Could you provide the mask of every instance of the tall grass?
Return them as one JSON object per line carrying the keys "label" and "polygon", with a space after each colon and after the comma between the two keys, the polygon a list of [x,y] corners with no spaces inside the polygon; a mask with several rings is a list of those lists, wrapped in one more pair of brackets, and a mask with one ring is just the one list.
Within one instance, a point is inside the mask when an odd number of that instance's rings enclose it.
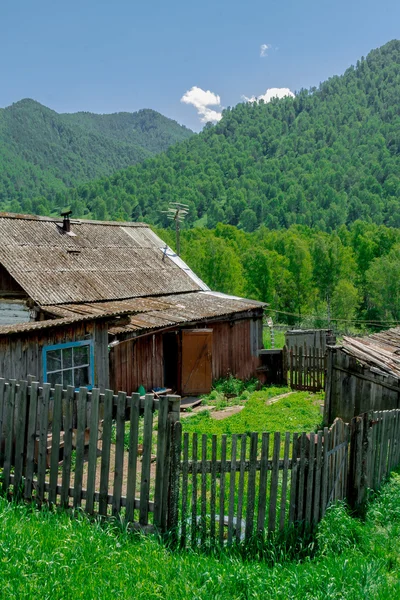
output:
{"label": "tall grass", "polygon": [[315,545],[306,540],[297,556],[287,552],[283,543],[255,562],[252,554],[231,553],[225,550],[212,554],[191,551],[171,552],[155,538],[130,533],[118,521],[107,525],[91,522],[84,516],[73,520],[66,513],[39,512],[26,506],[9,504],[6,500],[0,499],[0,517],[2,525],[0,532],[0,586],[2,598],[87,599],[201,599],[324,599],[395,599],[400,597],[400,474],[395,474],[371,503],[362,522],[351,517],[343,504],[330,508],[317,530]]}

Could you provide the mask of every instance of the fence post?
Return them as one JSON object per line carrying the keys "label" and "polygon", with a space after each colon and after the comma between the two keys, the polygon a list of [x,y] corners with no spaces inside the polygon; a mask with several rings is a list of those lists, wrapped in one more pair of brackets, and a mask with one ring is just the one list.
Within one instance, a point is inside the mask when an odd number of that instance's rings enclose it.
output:
{"label": "fence post", "polygon": [[182,430],[180,422],[180,407],[181,397],[173,395],[168,396],[169,406],[167,429],[166,463],[163,499],[162,524],[162,530],[170,533],[172,540],[177,539],[178,517],[179,491],[180,464],[181,452],[181,438]]}
{"label": "fence post", "polygon": [[331,420],[331,403],[333,380],[333,365],[336,353],[336,349],[332,348],[327,348],[327,368],[325,384],[325,394],[324,407],[323,422],[324,426],[328,426]]}
{"label": "fence post", "polygon": [[350,454],[348,480],[348,489],[347,498],[351,507],[356,510],[360,510],[366,499],[368,484],[368,465],[369,443],[368,439],[369,421],[369,416],[366,412],[365,414],[353,418],[350,424]]}

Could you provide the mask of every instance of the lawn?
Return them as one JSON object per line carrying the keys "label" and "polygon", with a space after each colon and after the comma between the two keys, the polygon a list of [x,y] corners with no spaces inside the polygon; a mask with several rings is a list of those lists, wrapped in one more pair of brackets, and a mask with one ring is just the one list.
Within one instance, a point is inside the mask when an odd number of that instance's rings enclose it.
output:
{"label": "lawn", "polygon": [[[205,410],[182,420],[183,431],[193,433],[193,432],[219,435],[223,434],[244,433],[255,431],[260,432],[267,431],[272,432],[276,431],[285,432],[310,432],[315,431],[321,423],[320,403],[324,401],[322,393],[315,394],[307,392],[295,392],[281,398],[272,404],[268,404],[273,398],[290,392],[290,388],[273,386],[249,394],[247,399],[240,401],[245,406],[240,412],[222,420],[213,419],[209,410]],[[232,399],[231,404],[237,404],[236,400]],[[212,404],[213,400],[207,400],[207,404]],[[215,402],[220,402],[219,398]]]}
{"label": "lawn", "polygon": [[271,551],[264,561],[246,559],[224,550],[214,555],[188,551],[171,553],[153,537],[146,538],[128,532],[118,524],[102,526],[85,518],[71,519],[64,513],[39,512],[23,505],[13,505],[0,498],[0,517],[2,525],[0,532],[0,584],[3,598],[90,599],[178,600],[183,599],[213,600],[266,599],[342,599],[346,600],[400,598],[400,474],[394,474],[378,496],[370,504],[364,521],[351,518],[343,505],[331,508],[317,530],[315,544],[304,546],[297,556],[289,556],[282,545],[271,546]]}

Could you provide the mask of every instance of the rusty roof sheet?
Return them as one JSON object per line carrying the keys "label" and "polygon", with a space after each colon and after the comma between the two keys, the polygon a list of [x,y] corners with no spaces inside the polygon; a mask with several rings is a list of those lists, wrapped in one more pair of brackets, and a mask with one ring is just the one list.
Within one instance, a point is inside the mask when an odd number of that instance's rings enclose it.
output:
{"label": "rusty roof sheet", "polygon": [[341,347],[346,353],[355,358],[365,365],[376,368],[383,372],[400,379],[400,328],[398,327],[367,336],[359,338],[344,336]]}
{"label": "rusty roof sheet", "polygon": [[218,317],[227,317],[239,313],[244,313],[263,308],[267,305],[257,301],[240,298],[209,291],[201,291],[201,292],[164,296],[161,300],[170,306],[156,309],[143,310],[129,317],[129,324],[109,328],[109,332],[116,335],[123,333],[149,331],[181,324],[195,322]]}
{"label": "rusty roof sheet", "polygon": [[188,268],[184,268],[168,255],[163,256],[164,242],[144,224],[96,222],[71,220],[71,230],[76,236],[70,236],[60,228],[61,220],[55,219],[0,214],[0,262],[36,303],[42,306],[68,303],[91,302],[195,291],[205,288]]}
{"label": "rusty roof sheet", "polygon": [[257,309],[263,309],[266,305],[260,302],[231,296],[212,291],[200,291],[190,293],[176,294],[159,297],[136,298],[119,301],[79,304],[53,305],[44,307],[46,311],[56,318],[43,321],[0,326],[0,336],[20,333],[100,319],[105,320],[128,316],[129,322],[123,325],[113,324],[109,329],[109,333],[116,335],[123,333],[149,331],[181,324],[195,322],[217,317],[226,317],[239,313],[251,312]]}

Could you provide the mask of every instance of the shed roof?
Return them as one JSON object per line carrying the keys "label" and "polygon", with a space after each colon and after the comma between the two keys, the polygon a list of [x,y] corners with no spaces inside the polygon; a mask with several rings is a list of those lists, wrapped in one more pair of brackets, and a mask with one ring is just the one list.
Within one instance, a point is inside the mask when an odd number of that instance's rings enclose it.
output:
{"label": "shed roof", "polygon": [[357,338],[345,336],[341,347],[343,351],[352,356],[365,365],[374,368],[400,379],[400,326],[364,337]]}
{"label": "shed roof", "polygon": [[96,315],[125,311],[130,313],[128,324],[114,326],[109,329],[110,333],[115,334],[153,330],[170,326],[192,322],[196,322],[211,318],[228,316],[238,313],[243,313],[263,308],[265,304],[261,302],[250,300],[210,291],[201,291],[192,293],[168,295],[161,297],[154,297],[126,300],[118,302],[114,302],[77,305],[51,306],[47,307],[54,315],[68,317],[91,314]]}
{"label": "shed roof", "polygon": [[62,230],[62,220],[41,217],[0,213],[0,262],[31,298],[41,306],[71,303],[92,302],[196,291],[209,288],[171,251],[164,252],[165,244],[146,224],[71,220],[72,236]]}
{"label": "shed roof", "polygon": [[177,294],[160,297],[153,297],[98,303],[59,305],[49,306],[45,309],[56,318],[43,321],[4,326],[0,326],[0,336],[21,333],[63,325],[68,325],[76,322],[110,318],[122,316],[126,317],[121,325],[114,322],[109,328],[109,333],[116,335],[126,333],[139,333],[177,325],[196,322],[218,317],[227,317],[237,314],[250,313],[255,310],[263,309],[265,303],[231,296],[212,291],[202,291],[183,294]]}

